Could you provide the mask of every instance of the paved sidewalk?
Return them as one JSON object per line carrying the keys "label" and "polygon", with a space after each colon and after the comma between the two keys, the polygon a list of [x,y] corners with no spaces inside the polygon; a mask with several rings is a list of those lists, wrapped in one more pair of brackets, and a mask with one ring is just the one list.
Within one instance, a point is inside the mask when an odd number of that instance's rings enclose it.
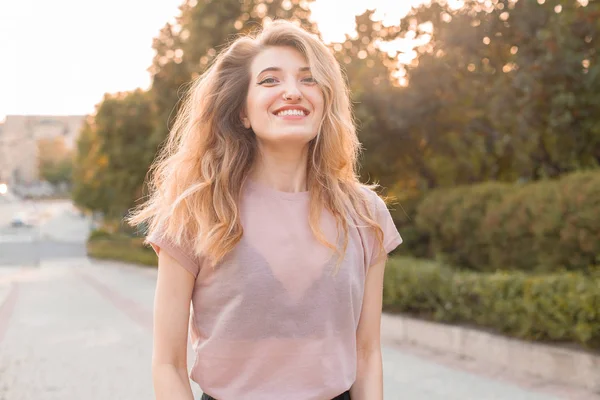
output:
{"label": "paved sidewalk", "polygon": [[111,305],[103,296],[91,288],[70,268],[54,268],[40,271],[34,276],[25,277],[17,282],[18,296],[0,348],[0,400],[10,400],[133,399],[153,399],[150,377],[151,347],[151,334]]}
{"label": "paved sidewalk", "polygon": [[401,352],[399,349],[388,346],[383,347],[385,399],[396,400],[406,399],[431,400],[464,400],[468,399],[477,400],[543,400],[558,399],[558,397],[532,392],[504,382],[491,379],[434,363],[430,360]]}
{"label": "paved sidewalk", "polygon": [[[89,262],[84,259],[71,259],[43,263],[40,269],[29,269],[11,277],[17,294],[8,318],[0,304],[0,400],[85,400],[153,399],[150,365],[152,341],[151,320],[156,271],[150,268],[140,268],[123,264],[106,262]],[[512,384],[440,364],[394,345],[386,344],[383,349],[384,359],[385,400],[487,400],[549,400],[557,398]],[[7,286],[0,281],[0,297]],[[196,395],[200,394],[199,388],[194,384]],[[1,334],[4,324],[5,334]]]}

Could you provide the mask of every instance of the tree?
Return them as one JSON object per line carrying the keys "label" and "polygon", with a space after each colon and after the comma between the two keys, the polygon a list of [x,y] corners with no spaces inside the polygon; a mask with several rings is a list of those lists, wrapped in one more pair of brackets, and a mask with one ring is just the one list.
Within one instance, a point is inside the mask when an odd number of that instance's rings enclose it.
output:
{"label": "tree", "polygon": [[71,182],[72,168],[72,163],[70,159],[65,159],[56,163],[46,162],[42,162],[40,166],[40,176],[46,181],[54,185],[64,184],[68,184]]}
{"label": "tree", "polygon": [[376,42],[389,40],[394,37],[393,27],[385,29],[380,22],[373,19],[374,10],[369,10],[355,18],[357,35],[354,37],[347,35],[344,42],[331,44],[334,55],[344,70],[350,91],[359,137],[365,151],[361,164],[361,180],[366,181],[378,181],[384,186],[390,186],[402,178],[410,179],[399,172],[403,153],[398,151],[398,142],[402,140],[397,134],[397,129],[391,117],[396,113],[396,101],[389,101],[397,98],[402,89],[392,76],[396,63],[395,58],[380,50]]}
{"label": "tree", "polygon": [[77,202],[90,208],[102,211],[109,216],[120,217],[142,196],[144,179],[159,145],[152,133],[155,125],[154,107],[148,93],[138,89],[134,91],[106,95],[99,106],[93,120],[85,126],[78,144],[79,148],[78,167],[74,175],[76,182],[74,196]]}
{"label": "tree", "polygon": [[96,211],[100,211],[107,215],[110,208],[110,202],[107,196],[108,190],[108,186],[105,182],[107,170],[107,157],[101,150],[101,139],[95,124],[94,117],[90,116],[86,121],[79,136],[77,144],[77,153],[74,160],[72,180],[73,180],[72,197],[75,204],[80,207]]}
{"label": "tree", "polygon": [[[383,149],[397,154],[396,161],[390,168],[390,175],[395,167],[399,180],[412,173],[422,187],[447,186],[489,180],[514,181],[556,176],[575,169],[597,167],[599,152],[598,122],[593,118],[594,104],[598,104],[598,66],[595,45],[600,27],[598,23],[599,3],[546,1],[542,4],[532,0],[470,0],[459,9],[440,2],[414,9],[392,30],[393,36],[387,38],[416,39],[421,42],[416,46],[417,58],[403,69],[408,86],[401,90],[389,90],[387,97],[378,89],[371,90],[372,96],[362,96],[360,107],[368,107],[370,117],[385,120],[390,129],[379,130],[390,138]],[[368,43],[373,39],[366,35],[360,39]]]}
{"label": "tree", "polygon": [[533,136],[535,147],[531,153],[532,166],[529,175],[535,179],[547,176],[554,177],[573,170],[594,167],[600,165],[600,122],[597,118],[597,105],[600,100],[600,69],[596,43],[600,38],[600,3],[594,2],[572,1],[548,1],[542,5],[529,2],[518,2],[514,8],[515,26],[520,34],[519,51],[515,56],[515,62],[518,68],[515,78],[525,89],[515,105],[521,110],[520,126]]}
{"label": "tree", "polygon": [[54,185],[62,183],[67,184],[71,182],[72,164],[72,154],[67,148],[64,138],[60,135],[59,137],[45,138],[38,139],[37,143],[38,151],[38,160],[39,176],[43,179]]}

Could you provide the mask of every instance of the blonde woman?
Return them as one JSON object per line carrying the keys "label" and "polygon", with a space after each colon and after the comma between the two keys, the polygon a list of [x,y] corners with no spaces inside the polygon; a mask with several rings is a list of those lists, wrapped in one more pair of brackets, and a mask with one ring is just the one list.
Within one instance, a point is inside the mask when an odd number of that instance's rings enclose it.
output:
{"label": "blonde woman", "polygon": [[339,65],[321,40],[289,22],[276,21],[255,36],[240,37],[218,56],[210,68],[192,84],[164,149],[152,167],[151,196],[130,218],[130,224],[149,223],[148,241],[159,257],[154,316],[153,378],[157,399],[188,400],[193,398],[188,376],[186,353],[188,332],[196,356],[190,376],[204,391],[203,399],[234,400],[327,400],[332,399],[377,400],[383,398],[380,328],[384,267],[388,253],[402,242],[383,200],[369,186],[359,183],[356,171],[360,147],[352,120],[348,93]]}

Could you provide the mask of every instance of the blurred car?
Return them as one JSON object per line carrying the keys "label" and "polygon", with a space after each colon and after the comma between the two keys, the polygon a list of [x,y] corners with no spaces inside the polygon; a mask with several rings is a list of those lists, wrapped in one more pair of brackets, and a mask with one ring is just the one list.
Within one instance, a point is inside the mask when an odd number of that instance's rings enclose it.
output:
{"label": "blurred car", "polygon": [[30,213],[23,211],[18,211],[11,219],[11,226],[16,227],[31,227],[35,225],[36,219],[34,215]]}

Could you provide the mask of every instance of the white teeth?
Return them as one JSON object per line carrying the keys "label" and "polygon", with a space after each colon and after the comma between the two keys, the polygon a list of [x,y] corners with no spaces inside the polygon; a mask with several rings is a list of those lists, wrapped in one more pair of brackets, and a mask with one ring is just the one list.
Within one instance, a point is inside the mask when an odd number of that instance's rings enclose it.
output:
{"label": "white teeth", "polygon": [[305,114],[303,111],[294,109],[288,109],[290,110],[285,110],[280,112],[275,115],[280,116],[287,116],[291,115],[300,116],[304,116]]}

